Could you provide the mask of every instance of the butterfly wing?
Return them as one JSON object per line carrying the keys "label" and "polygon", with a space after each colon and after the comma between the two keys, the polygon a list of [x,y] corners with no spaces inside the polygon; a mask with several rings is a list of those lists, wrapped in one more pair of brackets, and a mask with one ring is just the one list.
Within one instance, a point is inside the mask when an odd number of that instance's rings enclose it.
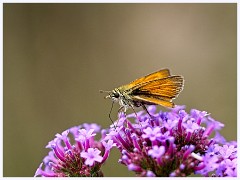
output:
{"label": "butterfly wing", "polygon": [[164,69],[160,70],[156,72],[152,73],[141,78],[137,79],[126,85],[122,86],[122,88],[126,90],[129,89],[129,90],[133,88],[134,88],[134,89],[138,87],[142,84],[144,84],[150,81],[152,81],[156,79],[160,79],[165,78],[170,76],[170,73],[169,69]]}
{"label": "butterfly wing", "polygon": [[171,76],[160,79],[156,79],[145,84],[141,85],[133,90],[130,94],[134,102],[140,101],[143,103],[147,104],[151,103],[153,104],[157,104],[168,107],[172,107],[175,105],[172,103],[172,99],[176,98],[183,88],[183,84],[184,82],[183,77],[179,76]]}
{"label": "butterfly wing", "polygon": [[169,107],[173,108],[174,106],[174,104],[170,98],[170,100],[165,98],[161,98],[161,99],[158,97],[151,96],[141,95],[137,95],[139,96],[134,96],[133,100],[138,103],[134,103],[137,104],[139,104],[140,101],[140,104],[155,105],[160,105],[165,107]]}

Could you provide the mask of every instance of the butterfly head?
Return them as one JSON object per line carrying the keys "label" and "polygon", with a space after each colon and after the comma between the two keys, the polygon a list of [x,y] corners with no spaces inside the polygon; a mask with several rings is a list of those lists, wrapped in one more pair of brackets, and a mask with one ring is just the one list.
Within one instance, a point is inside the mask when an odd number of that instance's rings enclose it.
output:
{"label": "butterfly head", "polygon": [[99,92],[105,92],[109,94],[103,98],[108,99],[110,99],[115,102],[118,102],[120,97],[120,93],[115,89],[116,90],[108,91],[102,91],[102,90]]}

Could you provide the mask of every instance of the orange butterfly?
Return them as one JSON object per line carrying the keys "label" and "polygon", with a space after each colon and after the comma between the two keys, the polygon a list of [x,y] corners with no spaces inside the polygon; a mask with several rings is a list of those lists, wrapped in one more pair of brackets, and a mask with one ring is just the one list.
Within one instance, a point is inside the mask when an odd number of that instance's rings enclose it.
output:
{"label": "orange butterfly", "polygon": [[145,105],[160,105],[165,107],[169,107],[173,108],[175,104],[171,101],[176,98],[183,89],[184,83],[184,79],[182,76],[174,75],[170,75],[169,69],[163,69],[156,72],[150,74],[141,78],[137,79],[126,85],[121,86],[111,91],[99,91],[104,92],[110,93],[104,98],[110,98],[114,102],[119,102],[120,106],[119,111],[124,111],[125,113],[128,108],[132,108],[134,111],[134,107],[138,107],[142,106],[146,110]]}

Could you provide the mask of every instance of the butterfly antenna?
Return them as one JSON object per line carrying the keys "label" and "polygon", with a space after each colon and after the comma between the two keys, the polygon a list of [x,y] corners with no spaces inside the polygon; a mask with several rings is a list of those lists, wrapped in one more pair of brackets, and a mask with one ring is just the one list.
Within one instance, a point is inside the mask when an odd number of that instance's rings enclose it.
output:
{"label": "butterfly antenna", "polygon": [[112,102],[111,108],[109,114],[109,118],[113,124],[113,125],[116,131],[116,127],[111,117],[111,114],[113,107],[114,102]]}
{"label": "butterfly antenna", "polygon": [[100,93],[110,93],[111,91],[99,90]]}

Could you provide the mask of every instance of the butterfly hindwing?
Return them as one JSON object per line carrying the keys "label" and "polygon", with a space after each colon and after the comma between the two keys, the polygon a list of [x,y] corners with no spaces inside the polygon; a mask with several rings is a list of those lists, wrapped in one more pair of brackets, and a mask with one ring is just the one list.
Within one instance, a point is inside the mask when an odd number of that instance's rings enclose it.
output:
{"label": "butterfly hindwing", "polygon": [[161,105],[161,106],[173,108],[174,107],[174,103],[172,102],[170,101],[172,100],[161,98],[161,99],[151,96],[153,97],[144,95],[137,95],[139,96],[134,96],[133,99],[134,101],[141,102],[141,104],[147,104],[151,105],[149,104]]}

